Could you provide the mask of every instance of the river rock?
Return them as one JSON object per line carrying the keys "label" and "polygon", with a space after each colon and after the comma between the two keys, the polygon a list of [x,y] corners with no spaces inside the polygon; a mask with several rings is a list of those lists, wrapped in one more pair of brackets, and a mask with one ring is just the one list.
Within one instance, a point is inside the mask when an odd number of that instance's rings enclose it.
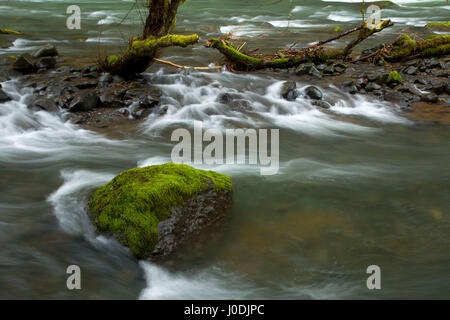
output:
{"label": "river rock", "polygon": [[204,230],[215,225],[225,217],[232,202],[232,182],[228,176],[210,171],[198,170],[186,165],[167,163],[168,164],[132,169],[121,173],[106,185],[96,190],[88,205],[92,221],[99,231],[115,236],[120,243],[128,247],[138,259],[163,257],[174,253],[182,244],[194,239]]}
{"label": "river rock", "polygon": [[317,100],[312,102],[312,105],[322,108],[326,109],[330,109],[331,108],[331,104],[325,101],[321,100]]}
{"label": "river rock", "polygon": [[337,63],[332,67],[334,67],[334,71],[340,73],[341,73],[345,72],[348,67],[346,64],[342,63]]}
{"label": "river rock", "polygon": [[410,66],[406,68],[403,72],[408,75],[416,75],[418,70],[415,66]]}
{"label": "river rock", "polygon": [[51,112],[58,112],[59,110],[59,109],[55,102],[52,100],[45,98],[40,98],[36,100],[35,100],[33,104],[36,107],[43,110]]}
{"label": "river rock", "polygon": [[46,56],[41,58],[36,62],[35,67],[38,69],[48,69],[53,67],[56,65],[56,61],[54,57]]}
{"label": "river rock", "polygon": [[90,91],[81,91],[75,95],[69,107],[69,111],[72,112],[76,112],[89,111],[97,107],[97,106],[99,102],[99,98],[97,94],[94,90]]}
{"label": "river rock", "polygon": [[2,103],[10,101],[11,99],[1,88],[0,90],[0,103]]}
{"label": "river rock", "polygon": [[35,51],[32,55],[33,58],[36,59],[43,57],[50,57],[57,56],[58,54],[58,52],[55,46],[51,45],[47,45],[45,46],[40,48]]}
{"label": "river rock", "polygon": [[313,63],[306,63],[298,66],[295,71],[296,75],[300,76],[303,75],[309,75],[314,76],[320,79],[322,78],[322,76],[320,72],[315,66]]}
{"label": "river rock", "polygon": [[121,90],[116,88],[105,88],[107,89],[103,89],[101,94],[99,98],[100,98],[100,102],[106,107],[115,108],[120,108],[124,106],[125,104],[123,99],[121,98],[125,95],[125,90]]}
{"label": "river rock", "polygon": [[282,84],[282,85],[280,94],[285,100],[292,101],[296,100],[298,96],[298,93],[296,89],[297,86],[295,81],[287,81]]}
{"label": "river rock", "polygon": [[323,98],[323,94],[321,90],[318,88],[314,86],[308,86],[304,91],[306,96],[311,99],[316,100],[320,100]]}
{"label": "river rock", "polygon": [[23,54],[16,58],[16,59],[12,66],[14,70],[17,70],[22,72],[23,73],[28,73],[33,71],[35,67],[34,62],[32,58],[29,54]]}
{"label": "river rock", "polygon": [[429,94],[423,95],[421,99],[421,101],[423,101],[429,103],[437,103],[438,101],[438,97],[435,93],[431,93]]}

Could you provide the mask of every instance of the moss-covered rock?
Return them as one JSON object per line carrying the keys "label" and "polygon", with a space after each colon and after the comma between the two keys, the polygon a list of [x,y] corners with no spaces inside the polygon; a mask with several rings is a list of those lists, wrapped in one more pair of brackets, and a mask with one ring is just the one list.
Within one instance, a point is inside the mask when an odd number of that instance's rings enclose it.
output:
{"label": "moss-covered rock", "polygon": [[403,80],[400,74],[396,71],[391,71],[393,72],[390,72],[387,78],[387,82],[388,84],[393,83],[402,83],[403,81]]}
{"label": "moss-covered rock", "polygon": [[123,244],[128,247],[137,258],[145,258],[151,256],[165,256],[176,250],[182,243],[196,235],[203,229],[222,219],[231,205],[232,193],[232,182],[228,176],[210,171],[199,170],[186,165],[167,163],[168,164],[132,169],[121,173],[106,185],[96,190],[89,204],[92,221],[99,231],[111,233]]}
{"label": "moss-covered rock", "polygon": [[434,31],[450,31],[450,22],[431,22],[433,23],[429,23],[425,26],[427,27]]}

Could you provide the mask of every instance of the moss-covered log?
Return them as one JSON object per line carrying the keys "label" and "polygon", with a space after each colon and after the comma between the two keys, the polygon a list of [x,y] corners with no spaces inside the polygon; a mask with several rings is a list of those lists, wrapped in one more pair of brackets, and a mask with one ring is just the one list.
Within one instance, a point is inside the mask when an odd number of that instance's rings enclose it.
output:
{"label": "moss-covered log", "polygon": [[342,50],[324,50],[321,48],[312,49],[303,51],[301,55],[291,57],[279,58],[253,57],[239,51],[229,42],[223,39],[210,39],[206,45],[208,47],[214,48],[223,54],[235,70],[243,70],[247,71],[254,70],[258,70],[268,68],[278,68],[283,69],[293,67],[306,62],[311,61],[317,63],[325,62],[331,59],[337,59],[343,56]]}
{"label": "moss-covered log", "polygon": [[4,29],[0,29],[0,34],[7,34],[18,35],[22,34],[21,32],[13,30],[2,28]]}
{"label": "moss-covered log", "polygon": [[293,67],[306,62],[323,63],[335,59],[344,58],[349,55],[354,47],[372,35],[385,29],[393,25],[390,20],[385,20],[375,27],[370,29],[365,23],[360,27],[354,28],[342,34],[347,35],[355,31],[359,31],[358,37],[342,49],[323,49],[320,45],[342,37],[338,36],[326,41],[319,42],[319,45],[313,46],[300,50],[290,50],[289,56],[285,56],[286,50],[284,50],[282,56],[278,55],[274,57],[253,57],[241,52],[230,43],[224,39],[212,39],[207,43],[207,47],[215,48],[224,55],[232,68],[236,70],[245,70],[245,71],[269,68],[278,68],[283,69]]}
{"label": "moss-covered log", "polygon": [[424,58],[443,55],[450,54],[450,35],[437,35],[431,36],[425,40],[416,41],[412,39],[407,35],[403,35],[398,38],[393,44],[389,54],[385,58],[386,61],[392,62],[416,58]]}
{"label": "moss-covered log", "polygon": [[198,43],[199,39],[198,35],[194,34],[189,36],[179,35],[168,35],[160,38],[150,37],[144,40],[136,40],[131,42],[123,54],[119,55],[112,55],[101,60],[99,64],[103,71],[122,76],[127,78],[144,71],[150,65],[160,48],[175,46],[186,47]]}

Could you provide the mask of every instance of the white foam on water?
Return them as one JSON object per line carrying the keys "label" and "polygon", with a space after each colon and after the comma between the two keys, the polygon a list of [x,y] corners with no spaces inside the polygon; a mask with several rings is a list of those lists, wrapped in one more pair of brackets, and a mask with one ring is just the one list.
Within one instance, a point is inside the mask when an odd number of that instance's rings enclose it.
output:
{"label": "white foam on water", "polygon": [[74,171],[64,170],[60,173],[64,181],[61,187],[51,194],[48,198],[49,203],[53,205],[54,209],[54,213],[58,220],[63,230],[72,234],[84,234],[95,235],[94,229],[86,214],[82,199],[87,197],[90,191],[107,183],[115,176],[108,173],[101,173],[84,170],[78,170]]}
{"label": "white foam on water", "polygon": [[172,273],[152,263],[141,261],[140,265],[144,271],[147,286],[140,294],[139,299],[144,300],[155,300],[166,299],[170,300],[179,299],[247,299],[255,295],[259,290],[242,281],[238,276],[226,273],[222,270],[212,268],[203,271],[199,271],[189,275],[178,273]]}
{"label": "white foam on water", "polygon": [[[312,105],[312,101],[301,96],[306,85],[297,82],[298,91],[301,95],[294,101],[287,101],[281,97],[280,93],[283,82],[272,79],[266,88],[264,93],[258,93],[249,89],[242,91],[231,87],[215,84],[219,79],[227,78],[230,83],[241,81],[240,77],[227,72],[210,74],[200,73],[193,73],[189,75],[164,75],[164,84],[157,85],[168,95],[163,102],[163,106],[167,108],[166,114],[162,116],[155,114],[151,115],[144,124],[144,131],[148,134],[157,136],[167,132],[167,128],[182,126],[192,127],[193,120],[203,121],[203,128],[227,129],[235,127],[252,128],[282,128],[292,130],[302,134],[317,136],[334,136],[370,134],[380,130],[370,125],[346,121],[341,118],[336,118],[336,115],[351,115],[358,116],[362,119],[385,123],[409,124],[409,122],[395,113],[392,107],[388,103],[370,100],[371,98],[358,95],[354,96],[344,94],[340,97],[328,92],[327,88],[322,88],[325,100],[335,100],[334,106],[327,112],[320,108]],[[224,95],[231,95],[233,100],[245,102],[246,106],[231,107],[220,102],[220,97]],[[256,76],[256,80],[263,81],[263,79]],[[338,91],[336,87],[329,86]],[[207,77],[207,81],[201,77]]]}

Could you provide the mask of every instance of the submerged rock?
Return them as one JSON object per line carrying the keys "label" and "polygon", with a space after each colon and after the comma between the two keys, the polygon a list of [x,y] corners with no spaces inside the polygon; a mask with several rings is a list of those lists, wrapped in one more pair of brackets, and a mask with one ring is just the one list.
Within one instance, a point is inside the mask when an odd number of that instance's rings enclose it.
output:
{"label": "submerged rock", "polygon": [[227,210],[231,207],[232,197],[232,182],[228,176],[210,171],[199,170],[186,165],[167,163],[168,164],[132,169],[121,173],[106,185],[96,190],[89,204],[93,224],[102,232],[106,232],[115,236],[119,242],[130,248],[131,252],[138,258],[156,257],[169,255],[178,249],[180,245],[196,236],[204,229],[213,225],[225,217]]}

